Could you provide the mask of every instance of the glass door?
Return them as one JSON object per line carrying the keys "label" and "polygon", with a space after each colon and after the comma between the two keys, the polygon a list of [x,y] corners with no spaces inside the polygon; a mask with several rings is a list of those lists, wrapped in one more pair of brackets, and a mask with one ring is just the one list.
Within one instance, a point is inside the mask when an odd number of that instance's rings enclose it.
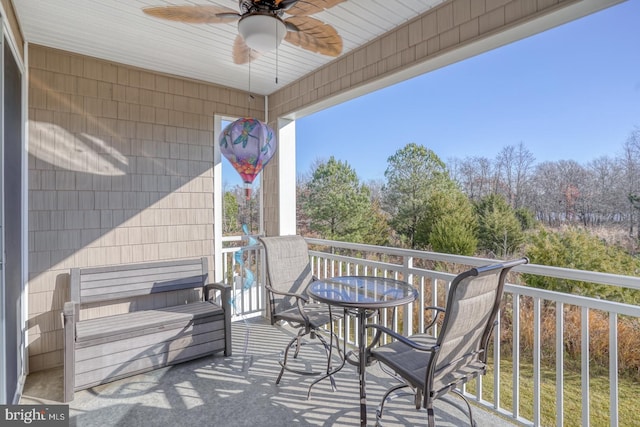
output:
{"label": "glass door", "polygon": [[2,15],[0,15],[0,404],[10,403],[7,396],[8,386],[7,380],[8,354],[9,349],[7,339],[7,314],[6,291],[4,277],[5,258],[4,243],[4,108],[5,104],[4,99],[4,49],[5,45]]}
{"label": "glass door", "polygon": [[0,302],[1,306],[0,349],[2,356],[0,360],[0,383],[1,387],[0,402],[13,403],[19,392],[18,386],[24,373],[25,331],[23,318],[24,294],[23,259],[23,229],[24,225],[23,204],[23,85],[22,71],[13,49],[9,46],[4,30],[0,42],[0,123],[0,267]]}

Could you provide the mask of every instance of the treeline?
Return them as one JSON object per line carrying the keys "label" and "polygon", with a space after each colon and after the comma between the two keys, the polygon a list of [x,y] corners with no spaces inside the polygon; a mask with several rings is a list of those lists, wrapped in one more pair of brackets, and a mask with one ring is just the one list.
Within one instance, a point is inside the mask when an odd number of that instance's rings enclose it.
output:
{"label": "treeline", "polygon": [[610,225],[624,226],[630,233],[640,237],[640,129],[635,129],[616,155],[600,157],[584,165],[572,160],[536,162],[532,153],[522,144],[504,147],[495,158],[473,157],[452,160],[449,165],[451,176],[472,200],[478,200],[489,194],[501,194],[514,209],[525,208],[531,211],[537,220],[551,226],[577,223],[587,227]]}
{"label": "treeline", "polygon": [[[362,183],[348,162],[333,158],[315,163],[308,176],[300,176],[298,183],[298,230],[301,234],[329,239],[436,251],[446,253],[501,258],[528,255],[533,263],[635,276],[640,270],[640,263],[635,256],[636,238],[624,241],[626,246],[608,243],[591,230],[595,227],[628,228],[630,232],[637,227],[640,187],[640,131],[635,131],[623,147],[623,156],[599,159],[584,166],[572,161],[544,162],[536,165],[533,155],[521,144],[504,148],[494,159],[472,158],[450,161],[447,166],[432,150],[412,142],[389,157],[383,183]],[[560,291],[640,304],[639,292],[586,283],[525,277],[527,284]]]}

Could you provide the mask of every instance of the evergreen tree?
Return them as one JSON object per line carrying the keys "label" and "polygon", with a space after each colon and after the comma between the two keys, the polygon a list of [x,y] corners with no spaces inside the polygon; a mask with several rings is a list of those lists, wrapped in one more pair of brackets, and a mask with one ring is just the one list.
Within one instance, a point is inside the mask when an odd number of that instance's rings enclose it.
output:
{"label": "evergreen tree", "polygon": [[391,216],[390,224],[400,237],[406,239],[408,244],[412,248],[416,248],[417,244],[416,235],[418,224],[425,218],[431,194],[438,189],[450,188],[452,184],[445,165],[433,151],[415,143],[410,143],[388,158],[388,166],[385,172],[387,183],[383,189],[384,208]]}
{"label": "evergreen tree", "polygon": [[467,197],[459,189],[453,188],[448,191],[437,191],[433,193],[429,200],[427,215],[423,221],[418,225],[417,236],[418,241],[428,242],[433,250],[439,252],[471,256],[476,253],[478,242],[476,235],[477,227],[477,221],[473,206]]}
{"label": "evergreen tree", "polygon": [[362,243],[364,243],[381,246],[387,246],[390,242],[391,230],[389,226],[387,218],[380,206],[380,201],[374,198],[371,202],[371,207],[370,214],[366,215],[365,220]]}
{"label": "evergreen tree", "polygon": [[307,189],[304,193],[302,204],[310,221],[310,229],[326,239],[356,242],[364,242],[366,233],[370,231],[372,212],[369,188],[360,184],[356,172],[346,162],[338,161],[333,156],[325,163],[320,163],[313,173],[307,185]]}
{"label": "evergreen tree", "polygon": [[476,206],[476,210],[478,215],[478,237],[481,248],[492,252],[499,257],[507,257],[511,255],[523,244],[525,236],[520,222],[516,216],[514,211],[508,204],[502,195],[492,194],[480,200]]}

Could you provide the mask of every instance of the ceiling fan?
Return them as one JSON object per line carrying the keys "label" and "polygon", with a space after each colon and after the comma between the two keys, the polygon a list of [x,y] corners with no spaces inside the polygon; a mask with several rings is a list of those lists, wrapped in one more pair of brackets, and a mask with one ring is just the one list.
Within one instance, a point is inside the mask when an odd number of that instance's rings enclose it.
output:
{"label": "ceiling fan", "polygon": [[144,13],[157,18],[193,24],[213,24],[238,22],[238,35],[235,40],[233,48],[233,59],[236,64],[242,64],[258,57],[260,53],[275,49],[283,39],[292,44],[310,51],[333,57],[339,56],[343,49],[342,38],[332,26],[310,16],[347,0],[239,0],[239,13],[227,7],[211,5],[195,5],[150,7],[142,9]]}

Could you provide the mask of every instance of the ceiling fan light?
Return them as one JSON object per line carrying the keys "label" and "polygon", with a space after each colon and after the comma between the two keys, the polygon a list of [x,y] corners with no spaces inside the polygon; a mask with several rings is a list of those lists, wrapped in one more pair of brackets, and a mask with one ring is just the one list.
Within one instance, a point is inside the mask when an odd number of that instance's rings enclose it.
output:
{"label": "ceiling fan light", "polygon": [[286,33],[286,28],[284,23],[280,18],[270,14],[258,13],[253,13],[242,17],[238,23],[238,30],[245,42],[250,48],[260,52],[264,52],[272,50],[279,46],[283,39]]}

